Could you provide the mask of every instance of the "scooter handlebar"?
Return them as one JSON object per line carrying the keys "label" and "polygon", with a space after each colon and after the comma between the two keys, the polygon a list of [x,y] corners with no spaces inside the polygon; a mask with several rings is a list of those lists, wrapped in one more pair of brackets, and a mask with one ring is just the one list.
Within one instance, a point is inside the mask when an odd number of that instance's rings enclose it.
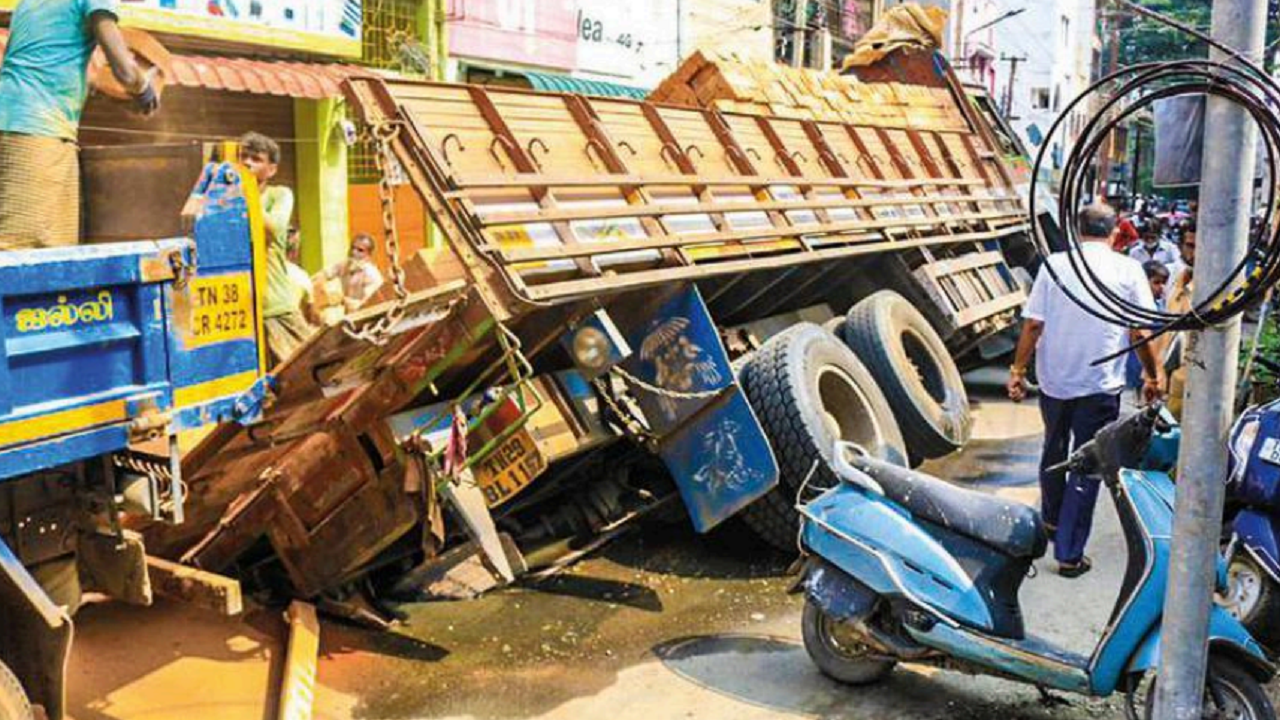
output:
{"label": "scooter handlebar", "polygon": [[1098,431],[1094,438],[1075,449],[1067,459],[1045,468],[1043,472],[1051,476],[1060,476],[1068,472],[1091,474],[1113,470],[1136,460],[1128,455],[1141,454],[1136,446],[1141,445],[1143,453],[1153,432],[1165,432],[1172,426],[1163,416],[1163,403],[1153,403],[1135,414],[1113,421]]}

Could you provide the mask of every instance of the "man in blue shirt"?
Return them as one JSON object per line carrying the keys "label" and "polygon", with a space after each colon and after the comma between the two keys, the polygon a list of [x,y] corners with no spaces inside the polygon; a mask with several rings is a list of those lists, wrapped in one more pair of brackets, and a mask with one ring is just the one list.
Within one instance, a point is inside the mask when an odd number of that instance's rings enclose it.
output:
{"label": "man in blue shirt", "polygon": [[136,109],[145,114],[156,112],[159,102],[149,74],[143,72],[136,63],[117,25],[117,0],[21,0],[11,18],[9,40],[0,70],[0,250],[77,244],[80,226],[78,149],[76,143],[80,118],[88,93],[87,68],[92,52],[101,44],[113,74],[134,98]]}

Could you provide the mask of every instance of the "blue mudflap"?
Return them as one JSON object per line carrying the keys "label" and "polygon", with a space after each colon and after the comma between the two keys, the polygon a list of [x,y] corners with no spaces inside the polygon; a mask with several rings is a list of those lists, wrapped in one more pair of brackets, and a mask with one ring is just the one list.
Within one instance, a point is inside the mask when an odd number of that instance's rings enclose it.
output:
{"label": "blue mudflap", "polygon": [[696,287],[691,285],[675,296],[646,321],[626,330],[628,343],[639,350],[622,364],[627,372],[646,383],[661,389],[687,393],[717,392],[707,397],[688,398],[656,393],[636,386],[632,389],[653,432],[659,437],[658,451],[676,481],[695,528],[704,533],[770,490],[778,481],[778,467],[771,448],[754,413],[740,390],[714,323]]}

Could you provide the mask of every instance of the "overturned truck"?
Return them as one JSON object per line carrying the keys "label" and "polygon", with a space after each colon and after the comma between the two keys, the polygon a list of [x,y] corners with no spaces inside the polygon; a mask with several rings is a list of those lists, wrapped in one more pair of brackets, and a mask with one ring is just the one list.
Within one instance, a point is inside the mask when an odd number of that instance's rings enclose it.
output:
{"label": "overturned truck", "polygon": [[[945,58],[927,48],[903,48],[847,76],[765,69],[698,56],[680,70],[693,93],[679,104],[377,78],[350,79],[345,88],[350,105],[379,146],[384,170],[395,167],[425,204],[445,243],[392,267],[393,280],[364,310],[317,335],[274,371],[255,423],[221,425],[181,461],[188,492],[185,524],[147,529],[150,550],[211,571],[231,573],[258,589],[335,601],[372,586],[408,596],[463,594],[567,561],[649,512],[684,509],[699,532],[737,515],[774,546],[794,549],[796,492],[831,480],[823,461],[837,436],[897,462],[911,463],[950,452],[968,439],[968,406],[955,360],[1013,321],[1024,296],[1000,249],[1026,232],[1024,213],[990,128],[968,102]],[[396,258],[393,208],[388,208],[390,257]],[[766,100],[745,103],[744,86]]]}

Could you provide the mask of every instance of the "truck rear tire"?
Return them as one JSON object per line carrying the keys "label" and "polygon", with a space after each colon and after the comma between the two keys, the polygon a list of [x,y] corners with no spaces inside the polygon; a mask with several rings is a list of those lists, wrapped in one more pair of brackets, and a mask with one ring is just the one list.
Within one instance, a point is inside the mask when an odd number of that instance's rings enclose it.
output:
{"label": "truck rear tire", "polygon": [[809,487],[816,489],[832,486],[837,480],[829,465],[836,438],[858,443],[874,456],[901,464],[906,462],[906,447],[890,408],[871,375],[845,345],[818,325],[803,322],[773,337],[748,361],[740,376],[744,391],[769,440],[780,467],[779,485],[743,510],[742,518],[765,541],[784,551],[795,552],[800,519],[794,507],[797,493],[812,471]]}
{"label": "truck rear tire", "polygon": [[33,720],[33,712],[27,697],[18,679],[4,663],[0,662],[0,720]]}
{"label": "truck rear tire", "polygon": [[859,302],[848,313],[843,338],[877,381],[891,407],[906,442],[913,466],[924,460],[944,456],[962,447],[970,438],[972,423],[970,407],[961,374],[945,344],[922,313],[895,291],[880,291]]}

